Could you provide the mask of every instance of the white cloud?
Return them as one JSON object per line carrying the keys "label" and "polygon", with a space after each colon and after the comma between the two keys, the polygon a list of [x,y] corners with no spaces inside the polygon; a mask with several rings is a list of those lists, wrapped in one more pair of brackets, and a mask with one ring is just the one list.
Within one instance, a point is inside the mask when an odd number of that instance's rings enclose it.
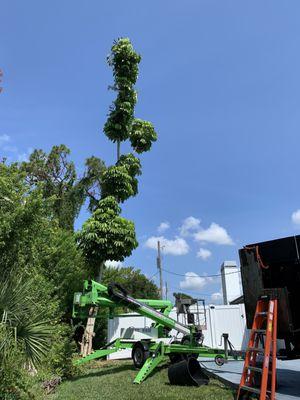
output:
{"label": "white cloud", "polygon": [[157,230],[159,233],[163,233],[164,232],[170,228],[170,223],[167,221],[163,221],[165,222],[161,222],[157,229]]}
{"label": "white cloud", "polygon": [[105,266],[107,267],[116,268],[124,266],[122,265],[124,264],[120,261],[111,260],[107,260],[105,263]]}
{"label": "white cloud", "polygon": [[192,231],[196,231],[199,230],[200,226],[200,220],[192,216],[188,217],[183,221],[183,222],[180,228],[180,232],[181,236],[186,236],[190,235]]}
{"label": "white cloud", "polygon": [[232,239],[227,232],[226,229],[217,224],[213,222],[207,229],[203,229],[198,232],[194,235],[195,240],[202,242],[209,242],[222,245],[233,245],[234,243]]}
{"label": "white cloud", "polygon": [[176,237],[174,240],[167,239],[163,236],[151,236],[153,237],[148,238],[144,245],[148,248],[152,249],[157,250],[157,242],[160,241],[161,246],[164,253],[167,254],[176,255],[174,256],[184,255],[188,253],[189,251],[189,247],[187,243],[184,239]]}
{"label": "white cloud", "polygon": [[207,258],[211,257],[212,253],[210,250],[202,248],[201,247],[197,253],[197,257],[202,258],[204,260],[209,259]]}
{"label": "white cloud", "polygon": [[3,150],[7,152],[13,153],[17,153],[18,152],[18,148],[16,146],[12,146],[7,145],[3,146]]}
{"label": "white cloud", "polygon": [[28,148],[26,152],[23,153],[19,153],[17,157],[17,161],[20,162],[24,162],[29,160],[30,155],[33,151],[33,149],[32,148]]}
{"label": "white cloud", "polygon": [[220,303],[219,304],[223,301],[223,296],[221,292],[216,292],[211,295],[211,300],[216,303]]}
{"label": "white cloud", "polygon": [[193,272],[187,272],[183,281],[180,282],[180,288],[184,290],[200,291],[205,286],[208,284],[213,282],[213,278],[209,277],[201,277],[195,273]]}
{"label": "white cloud", "polygon": [[0,146],[1,146],[5,143],[9,142],[10,141],[10,137],[6,134],[2,134],[4,135],[0,135]]}
{"label": "white cloud", "polygon": [[13,157],[8,156],[7,159],[11,160],[13,158],[17,160],[19,162],[28,161],[30,155],[33,151],[33,148],[30,147],[24,152],[19,151],[18,147],[13,145],[7,144],[7,143],[11,142],[11,137],[6,134],[2,134],[4,135],[0,135],[0,146],[4,152],[13,154]]}
{"label": "white cloud", "polygon": [[291,218],[293,223],[299,225],[300,223],[300,209],[299,209],[294,212],[292,214]]}

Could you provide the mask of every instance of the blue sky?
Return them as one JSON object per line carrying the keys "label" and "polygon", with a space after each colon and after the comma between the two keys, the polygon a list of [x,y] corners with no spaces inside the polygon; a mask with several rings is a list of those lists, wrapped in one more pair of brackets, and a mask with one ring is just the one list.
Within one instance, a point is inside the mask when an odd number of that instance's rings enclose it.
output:
{"label": "blue sky", "polygon": [[[189,272],[200,275],[217,273],[223,260],[238,260],[237,249],[248,243],[299,233],[300,213],[291,215],[300,208],[298,176],[300,113],[300,26],[299,22],[300,2],[295,0],[287,1],[190,0],[117,1],[28,1],[4,0],[1,4],[0,45],[0,67],[4,73],[0,98],[0,152],[11,160],[22,159],[34,148],[50,149],[52,145],[64,143],[72,149],[72,156],[80,172],[86,157],[93,155],[103,158],[107,164],[114,162],[116,149],[101,132],[114,94],[106,89],[112,82],[112,74],[105,61],[113,40],[121,36],[130,37],[135,47],[143,55],[137,87],[139,94],[136,116],[154,122],[159,138],[152,150],[142,156],[143,174],[140,179],[139,195],[123,205],[123,215],[135,221],[140,246],[124,264],[140,267],[149,277],[156,272],[155,251],[148,247],[160,236],[165,245],[163,263],[165,269],[183,275]],[[210,301],[210,294],[220,292],[220,280],[200,279],[196,277],[185,282],[184,288],[192,294],[203,294]],[[179,289],[184,277],[165,273],[171,292]],[[189,217],[188,222],[194,229],[182,230],[183,223]],[[88,214],[82,213],[77,223],[78,228]],[[162,230],[156,230],[162,222],[168,222]]]}

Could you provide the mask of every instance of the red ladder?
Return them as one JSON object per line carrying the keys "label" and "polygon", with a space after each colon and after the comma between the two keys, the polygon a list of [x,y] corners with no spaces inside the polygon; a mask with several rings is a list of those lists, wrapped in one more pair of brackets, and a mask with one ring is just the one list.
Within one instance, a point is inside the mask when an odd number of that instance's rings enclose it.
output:
{"label": "red ladder", "polygon": [[[246,353],[243,371],[237,395],[237,400],[253,398],[253,393],[260,400],[275,400],[276,380],[276,357],[277,325],[277,310],[278,304],[277,299],[270,299],[269,296],[261,296],[257,303],[253,324]],[[263,361],[262,366],[257,365],[257,354],[263,355]],[[260,387],[254,384],[259,374]]]}

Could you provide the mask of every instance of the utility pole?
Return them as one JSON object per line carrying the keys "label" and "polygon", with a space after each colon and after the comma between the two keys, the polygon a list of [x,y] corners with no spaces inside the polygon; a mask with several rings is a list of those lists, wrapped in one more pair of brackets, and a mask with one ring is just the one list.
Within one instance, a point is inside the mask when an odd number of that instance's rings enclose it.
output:
{"label": "utility pole", "polygon": [[158,271],[159,269],[160,279],[160,298],[163,299],[163,281],[162,277],[161,254],[161,250],[160,241],[157,242],[158,248],[157,265]]}
{"label": "utility pole", "polygon": [[166,280],[165,285],[165,299],[168,300],[168,285]]}
{"label": "utility pole", "polygon": [[[0,70],[0,84],[2,81],[3,73],[1,69]],[[1,86],[0,89],[0,93],[1,93],[3,89]]]}

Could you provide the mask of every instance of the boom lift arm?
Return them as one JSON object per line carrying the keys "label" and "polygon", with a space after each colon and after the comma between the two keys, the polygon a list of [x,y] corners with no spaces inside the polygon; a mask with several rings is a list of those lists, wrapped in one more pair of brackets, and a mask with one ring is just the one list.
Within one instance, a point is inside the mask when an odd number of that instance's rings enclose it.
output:
{"label": "boom lift arm", "polygon": [[114,311],[117,307],[124,306],[133,311],[139,314],[149,318],[165,328],[174,329],[185,335],[189,335],[193,333],[194,329],[178,322],[168,316],[172,308],[172,303],[168,300],[136,299],[128,295],[126,291],[120,285],[113,283],[107,286],[101,284],[92,280],[90,281],[84,281],[84,293],[74,293],[74,300],[73,317],[78,317],[81,313],[75,310],[78,307],[84,308],[91,305],[108,307],[110,310],[110,317],[115,316]]}
{"label": "boom lift arm", "polygon": [[[102,348],[87,356],[78,360],[77,364],[84,363],[93,359],[100,358],[123,349],[132,349],[132,356],[135,367],[141,368],[133,383],[141,383],[164,359],[167,354],[171,359],[185,358],[190,355],[214,358],[219,364],[221,359],[224,363],[227,355],[223,356],[224,352],[208,348],[199,344],[202,333],[196,325],[187,325],[175,320],[169,316],[173,306],[169,300],[140,299],[136,299],[128,295],[126,291],[122,286],[115,283],[106,286],[95,281],[91,280],[89,281],[84,281],[84,288],[83,293],[74,293],[73,310],[73,318],[82,317],[86,318],[88,314],[88,308],[92,305],[99,307],[105,307],[109,308],[109,318],[113,318],[120,307],[125,307],[133,311],[154,321],[158,334],[158,339],[147,339],[139,341],[120,338],[108,344]],[[181,343],[167,343],[166,340],[170,342],[171,338],[166,336],[166,332],[173,329],[184,335]]]}

